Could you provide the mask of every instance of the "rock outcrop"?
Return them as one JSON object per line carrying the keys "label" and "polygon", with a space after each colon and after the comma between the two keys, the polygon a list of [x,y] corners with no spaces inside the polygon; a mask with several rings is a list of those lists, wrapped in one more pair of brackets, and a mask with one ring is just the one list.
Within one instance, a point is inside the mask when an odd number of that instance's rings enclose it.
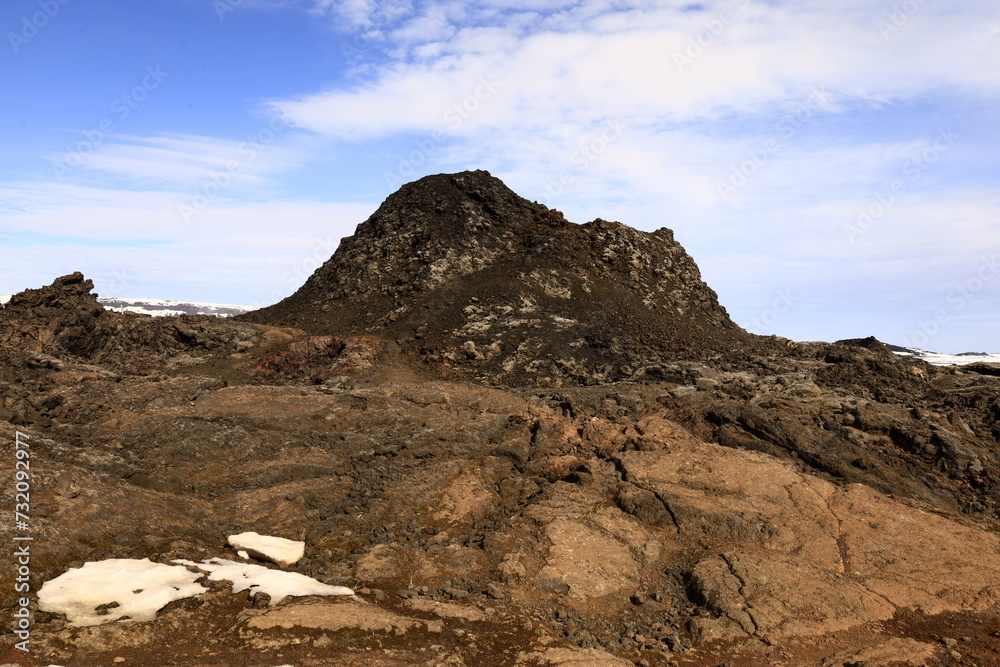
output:
{"label": "rock outcrop", "polygon": [[241,316],[244,321],[295,326],[320,335],[344,336],[378,334],[398,341],[404,349],[430,362],[460,369],[465,376],[510,384],[598,383],[630,378],[657,378],[663,361],[678,357],[701,358],[727,349],[764,344],[735,325],[701,277],[697,266],[666,227],[650,234],[600,219],[581,225],[568,222],[559,211],[522,199],[486,171],[430,176],[409,184],[388,198],[296,293],[273,306]]}

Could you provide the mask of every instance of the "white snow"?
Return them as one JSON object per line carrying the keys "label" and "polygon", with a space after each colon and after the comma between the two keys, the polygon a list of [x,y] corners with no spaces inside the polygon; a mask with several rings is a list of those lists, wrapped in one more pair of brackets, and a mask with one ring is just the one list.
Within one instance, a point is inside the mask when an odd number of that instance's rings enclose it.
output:
{"label": "white snow", "polygon": [[989,363],[1000,363],[1000,353],[992,354],[975,354],[971,353],[955,355],[932,352],[923,350],[916,348],[902,348],[904,349],[894,351],[898,356],[914,357],[925,361],[933,365],[946,366],[962,365],[982,362]]}
{"label": "white snow", "polygon": [[[98,300],[106,309],[118,312],[130,312],[158,316],[178,316],[186,314],[203,314],[227,317],[256,309],[256,306],[199,302],[178,301],[161,299],[138,298],[99,297]],[[0,306],[9,302],[13,295],[0,295]]]}
{"label": "white snow", "polygon": [[152,310],[138,306],[127,306],[121,307],[107,306],[107,309],[116,312],[129,312],[148,315],[165,317],[174,316],[180,316],[186,314],[185,312],[180,310],[162,309]]}
{"label": "white snow", "polygon": [[262,535],[252,531],[228,536],[228,543],[235,549],[246,551],[249,555],[259,559],[266,560],[284,566],[292,565],[304,556],[305,542],[289,540],[284,538]]}
{"label": "white snow", "polygon": [[243,550],[239,550],[237,553],[238,556],[243,559],[247,559],[247,561],[250,557],[250,556],[247,552]]}
{"label": "white snow", "polygon": [[251,310],[254,307],[244,305],[211,303],[207,302],[194,302],[147,298],[106,297],[98,297],[101,302],[107,301],[131,303],[141,303],[152,306],[167,307],[181,305],[193,306],[203,308],[221,308]]}
{"label": "white snow", "polygon": [[[157,612],[171,601],[199,595],[208,590],[195,583],[201,576],[182,567],[154,563],[146,559],[110,559],[102,561],[85,563],[81,568],[72,568],[63,574],[43,584],[38,594],[39,607],[42,611],[66,614],[71,625],[90,626],[128,618],[135,621],[153,621]],[[109,609],[102,615],[97,612],[96,607],[114,603],[119,605]]]}
{"label": "white snow", "polygon": [[[39,610],[65,614],[70,624],[76,626],[90,626],[122,620],[153,621],[157,612],[171,601],[201,595],[209,590],[195,582],[207,573],[211,581],[231,581],[234,593],[249,589],[251,593],[262,592],[270,596],[272,606],[289,596],[353,596],[355,591],[346,587],[329,585],[302,574],[271,569],[258,565],[213,558],[202,563],[185,560],[174,560],[178,565],[159,564],[146,559],[112,559],[86,563],[80,568],[71,568],[61,575],[43,584],[38,594]],[[194,573],[187,566],[200,570]]]}
{"label": "white snow", "polygon": [[255,309],[251,306],[197,302],[178,301],[162,299],[111,297],[99,297],[98,301],[108,309],[118,312],[130,312],[155,316],[177,316],[187,314],[204,314],[222,317],[228,317]]}
{"label": "white snow", "polygon": [[346,587],[328,585],[302,574],[271,569],[259,565],[242,563],[219,558],[215,558],[200,563],[181,559],[172,562],[193,567],[208,573],[211,581],[231,581],[234,594],[249,589],[252,594],[259,592],[265,593],[271,597],[270,605],[275,605],[287,596],[307,596],[311,595],[324,596],[353,596],[355,591]]}

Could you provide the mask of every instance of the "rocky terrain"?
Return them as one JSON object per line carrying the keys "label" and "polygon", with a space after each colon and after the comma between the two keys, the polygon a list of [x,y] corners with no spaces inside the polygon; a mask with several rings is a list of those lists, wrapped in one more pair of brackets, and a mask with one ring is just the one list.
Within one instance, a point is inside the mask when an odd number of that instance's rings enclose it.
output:
{"label": "rocky terrain", "polygon": [[[169,603],[153,620],[73,627],[64,616],[34,609],[30,656],[15,648],[16,635],[3,635],[0,665],[554,665],[595,667],[609,665],[878,667],[1000,664],[1000,461],[1000,379],[989,365],[946,368],[895,355],[873,338],[812,345],[752,336],[734,325],[668,230],[647,234],[605,220],[579,225],[515,195],[484,171],[424,178],[393,195],[296,294],[268,309],[230,320],[204,316],[154,317],[104,310],[80,273],[14,296],[0,312],[0,435],[3,478],[14,480],[16,431],[30,438],[32,591],[71,567],[112,558],[186,559],[237,558],[226,537],[247,531],[305,541],[305,558],[284,568],[356,590],[356,598],[290,597],[274,605],[204,579],[209,594]],[[14,566],[0,568],[0,603],[8,620],[16,606]],[[3,506],[14,510],[14,483],[0,485]],[[0,522],[3,543],[26,532]]]}

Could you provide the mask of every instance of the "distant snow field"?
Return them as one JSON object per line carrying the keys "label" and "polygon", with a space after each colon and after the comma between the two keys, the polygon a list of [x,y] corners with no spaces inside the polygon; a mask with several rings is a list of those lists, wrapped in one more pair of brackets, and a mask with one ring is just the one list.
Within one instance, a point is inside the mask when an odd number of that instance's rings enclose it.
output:
{"label": "distant snow field", "polygon": [[99,297],[98,301],[107,309],[119,312],[131,312],[156,316],[203,315],[213,315],[219,317],[230,317],[256,309],[251,306],[197,302],[188,302],[160,299],[104,297]]}
{"label": "distant snow field", "polygon": [[888,346],[897,355],[921,359],[933,365],[946,366],[963,365],[975,363],[1000,363],[1000,353],[975,353],[947,354],[932,352],[915,348],[909,348],[893,346]]}
{"label": "distant snow field", "polygon": [[[211,315],[219,317],[230,317],[257,309],[253,306],[209,303],[203,302],[187,302],[161,299],[139,298],[98,297],[98,301],[107,309],[119,312],[130,312],[155,316],[206,315]],[[7,304],[13,295],[0,295],[0,305]]]}

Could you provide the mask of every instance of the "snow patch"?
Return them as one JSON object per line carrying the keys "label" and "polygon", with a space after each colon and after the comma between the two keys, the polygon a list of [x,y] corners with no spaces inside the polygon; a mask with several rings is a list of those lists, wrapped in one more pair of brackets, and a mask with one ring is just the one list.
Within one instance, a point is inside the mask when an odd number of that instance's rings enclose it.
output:
{"label": "snow patch", "polygon": [[290,566],[302,558],[304,554],[305,542],[289,540],[284,538],[261,535],[252,531],[228,536],[228,543],[235,549],[246,551],[250,556],[275,563],[282,566]]}
{"label": "snow patch", "polygon": [[[196,582],[207,574],[211,581],[231,581],[234,594],[249,589],[252,595],[259,592],[269,595],[273,606],[288,596],[354,596],[354,591],[346,587],[329,585],[302,574],[270,569],[259,565],[240,563],[218,558],[201,563],[185,560],[175,560],[176,565],[159,564],[146,559],[113,559],[85,563],[81,568],[71,568],[61,575],[43,584],[38,593],[39,609],[46,612],[65,614],[70,624],[76,626],[91,626],[117,621],[153,621],[158,611],[172,601],[201,595],[209,590]],[[194,573],[188,567],[200,570]]]}
{"label": "snow patch", "polygon": [[250,589],[251,595],[261,592],[270,596],[271,607],[289,596],[354,596],[354,591],[347,587],[327,585],[303,574],[270,569],[259,565],[241,563],[219,558],[214,558],[201,563],[180,559],[172,562],[196,568],[209,574],[209,581],[230,581],[233,585],[233,594]]}
{"label": "snow patch", "polygon": [[154,619],[158,611],[171,601],[199,595],[208,590],[195,582],[202,576],[181,567],[155,563],[145,559],[110,559],[102,561],[85,563],[81,568],[72,568],[63,574],[43,584],[38,594],[39,607],[42,611],[65,614],[72,626],[91,626],[119,620],[149,621]]}

